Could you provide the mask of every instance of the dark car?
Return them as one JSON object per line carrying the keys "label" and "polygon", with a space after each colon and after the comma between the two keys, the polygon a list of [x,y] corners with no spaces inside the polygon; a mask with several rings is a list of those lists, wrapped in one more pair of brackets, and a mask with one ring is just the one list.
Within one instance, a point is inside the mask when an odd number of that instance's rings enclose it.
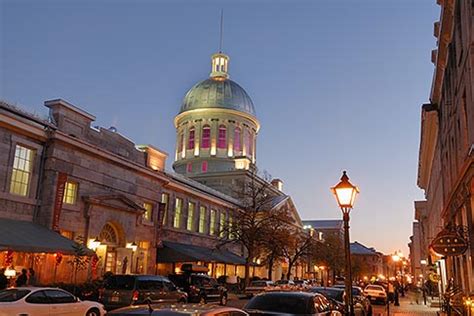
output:
{"label": "dark car", "polygon": [[336,310],[332,310],[330,302],[322,295],[318,293],[308,292],[288,292],[281,291],[277,292],[268,292],[260,294],[254,297],[245,305],[244,310],[252,316],[271,315],[279,315],[283,314],[290,315],[341,315],[341,313]]}
{"label": "dark car", "polygon": [[169,275],[169,278],[180,288],[187,293],[189,302],[198,302],[204,304],[208,302],[219,302],[220,305],[226,305],[228,296],[227,289],[218,283],[216,279],[212,278],[206,274],[200,273],[185,273],[181,274],[177,274]]}
{"label": "dark car", "polygon": [[106,279],[102,296],[102,302],[107,310],[132,305],[148,303],[175,302],[187,302],[187,294],[176,287],[167,277],[154,275],[112,275]]}
{"label": "dark car", "polygon": [[[362,288],[356,286],[352,286],[352,291],[353,301],[354,305],[360,304],[363,307],[364,311],[364,315],[371,316],[372,316],[372,307],[370,301],[365,295],[362,289]],[[333,288],[338,288],[344,290],[344,286],[342,285],[337,285]]]}
{"label": "dark car", "polygon": [[111,312],[107,313],[107,315],[122,316],[173,316],[249,316],[246,312],[236,308],[211,305],[198,305],[184,304],[182,305],[174,305],[170,306],[162,305],[150,305],[132,306],[115,310]]}

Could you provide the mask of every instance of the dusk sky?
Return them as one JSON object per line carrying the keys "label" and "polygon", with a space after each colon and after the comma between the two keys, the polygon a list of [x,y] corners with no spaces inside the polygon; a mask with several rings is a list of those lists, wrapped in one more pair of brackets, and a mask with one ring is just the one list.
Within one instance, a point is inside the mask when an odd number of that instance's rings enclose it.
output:
{"label": "dusk sky", "polygon": [[440,9],[435,0],[297,1],[73,1],[14,1],[0,0],[0,97],[29,111],[45,116],[47,112],[42,102],[49,99],[62,98],[96,116],[95,125],[116,127],[119,132],[139,144],[152,144],[170,153],[166,166],[170,169],[174,159],[175,133],[173,119],[187,90],[210,74],[210,56],[218,50],[220,10],[224,9],[224,52],[230,55],[229,75],[246,90],[253,100],[262,126],[257,141],[257,161],[259,168],[284,181],[284,191],[292,197],[303,219],[342,218],[329,188],[338,182],[342,171],[346,169],[351,180],[361,191],[351,217],[351,239],[386,253],[401,249],[406,253],[414,215],[413,200],[423,199],[423,192],[416,187],[421,105],[428,101],[433,70],[430,55],[435,43],[432,23],[439,19]]}

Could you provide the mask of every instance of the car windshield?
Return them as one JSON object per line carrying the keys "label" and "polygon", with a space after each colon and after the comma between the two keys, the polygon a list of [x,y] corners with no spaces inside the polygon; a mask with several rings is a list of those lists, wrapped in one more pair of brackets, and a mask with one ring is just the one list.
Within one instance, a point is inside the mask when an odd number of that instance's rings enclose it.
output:
{"label": "car windshield", "polygon": [[310,291],[313,292],[322,294],[325,296],[331,299],[335,300],[339,302],[343,302],[343,290],[327,288],[314,288]]}
{"label": "car windshield", "polygon": [[275,312],[279,313],[294,314],[311,314],[309,306],[309,301],[307,297],[295,295],[290,295],[280,294],[278,295],[267,295],[257,296],[250,300],[246,305],[245,309],[250,310],[255,310]]}
{"label": "car windshield", "polygon": [[115,275],[117,276],[112,276],[107,279],[104,285],[105,289],[112,290],[131,290],[134,288],[135,278],[134,276],[126,275]]}
{"label": "car windshield", "polygon": [[12,302],[17,301],[24,297],[29,293],[31,292],[30,290],[22,289],[10,289],[6,290],[0,291],[0,302]]}
{"label": "car windshield", "polygon": [[265,287],[267,286],[267,282],[263,281],[253,281],[251,284],[251,286],[258,287]]}

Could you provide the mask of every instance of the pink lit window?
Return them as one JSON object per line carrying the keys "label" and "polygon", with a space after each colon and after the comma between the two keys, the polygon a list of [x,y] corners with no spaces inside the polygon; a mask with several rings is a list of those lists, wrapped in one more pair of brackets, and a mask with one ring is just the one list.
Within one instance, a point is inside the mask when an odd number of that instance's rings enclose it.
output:
{"label": "pink lit window", "polygon": [[188,163],[187,166],[187,171],[188,173],[192,173],[192,163]]}
{"label": "pink lit window", "polygon": [[244,130],[244,144],[248,155],[252,154],[250,152],[251,149],[250,148],[250,132],[248,130]]}
{"label": "pink lit window", "polygon": [[253,139],[253,135],[249,133],[249,145],[248,149],[249,147],[248,151],[249,155],[251,155],[252,157],[253,153],[253,146],[254,144]]}
{"label": "pink lit window", "polygon": [[210,138],[211,130],[209,126],[204,126],[202,130],[202,143],[201,147],[204,148],[209,148],[210,146]]}
{"label": "pink lit window", "polygon": [[220,125],[222,126],[219,126],[218,135],[218,148],[225,149],[226,147],[226,128],[224,125]]}
{"label": "pink lit window", "polygon": [[207,161],[203,161],[202,163],[201,170],[203,172],[207,172],[208,170],[208,165]]}
{"label": "pink lit window", "polygon": [[235,152],[239,152],[242,150],[241,139],[241,129],[237,127],[234,131],[234,150]]}
{"label": "pink lit window", "polygon": [[195,145],[195,131],[193,127],[189,132],[188,144],[187,149],[194,149]]}

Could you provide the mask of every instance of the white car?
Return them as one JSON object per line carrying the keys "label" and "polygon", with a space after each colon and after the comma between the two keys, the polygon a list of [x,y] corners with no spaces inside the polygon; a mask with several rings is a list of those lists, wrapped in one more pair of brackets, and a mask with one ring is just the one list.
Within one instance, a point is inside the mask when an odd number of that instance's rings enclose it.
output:
{"label": "white car", "polygon": [[368,298],[371,302],[380,302],[385,304],[387,299],[387,295],[385,290],[382,286],[378,285],[369,285],[364,289],[364,293]]}
{"label": "white car", "polygon": [[55,288],[27,287],[19,287],[17,288],[11,288],[0,291],[0,316],[51,316],[55,315],[68,316],[102,316],[106,314],[102,304],[90,301],[81,301],[70,293],[61,289]]}

